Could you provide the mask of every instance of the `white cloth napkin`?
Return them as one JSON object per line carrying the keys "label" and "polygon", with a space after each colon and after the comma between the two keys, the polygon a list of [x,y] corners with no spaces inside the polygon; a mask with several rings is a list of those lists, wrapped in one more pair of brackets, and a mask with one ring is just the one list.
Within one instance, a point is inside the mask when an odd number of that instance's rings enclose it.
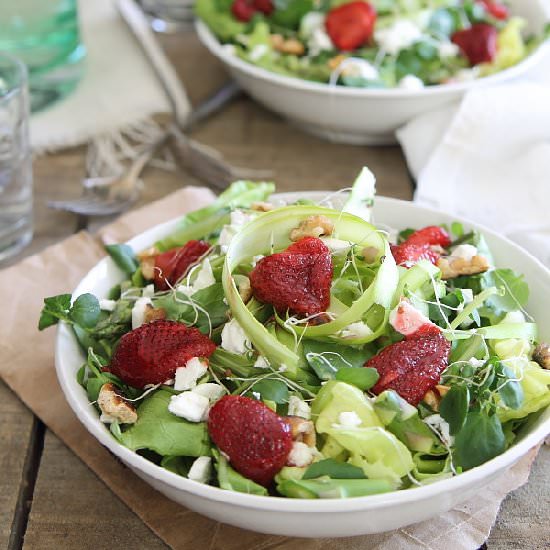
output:
{"label": "white cloth napkin", "polygon": [[[155,126],[151,118],[155,113],[169,112],[171,108],[166,96],[140,46],[118,13],[115,0],[79,0],[79,20],[82,40],[87,50],[85,73],[75,92],[50,108],[31,117],[30,131],[33,150],[39,152],[48,151],[81,144],[100,139],[104,142],[97,146],[104,151],[118,146],[125,137],[134,142],[154,140]],[[158,67],[168,75],[180,116],[186,114],[190,108],[185,91],[178,82],[175,72],[162,52],[144,18],[140,29],[141,43],[154,50]],[[123,5],[132,9],[132,0],[119,0]]]}
{"label": "white cloth napkin", "polygon": [[493,87],[481,88],[467,93],[459,103],[417,117],[398,131],[398,138],[404,150],[410,168],[418,183],[414,202],[434,207],[481,223],[507,236],[525,248],[550,267],[550,46],[545,45],[546,54],[536,68],[520,80]]}

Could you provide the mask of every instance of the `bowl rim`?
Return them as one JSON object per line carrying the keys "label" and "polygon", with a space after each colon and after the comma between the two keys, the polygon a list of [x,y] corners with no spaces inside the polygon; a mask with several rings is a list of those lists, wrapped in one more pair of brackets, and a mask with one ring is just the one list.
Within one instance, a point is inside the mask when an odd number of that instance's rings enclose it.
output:
{"label": "bowl rim", "polygon": [[[68,339],[76,344],[76,339],[69,326],[61,322],[57,330],[55,350],[55,365],[57,377],[66,399],[80,421],[93,436],[111,452],[140,473],[167,486],[172,490],[182,491],[204,499],[257,510],[299,513],[321,512],[330,513],[341,513],[385,508],[408,503],[419,502],[450,491],[456,491],[490,479],[512,465],[539,443],[550,433],[550,416],[539,426],[502,454],[479,466],[451,478],[440,480],[430,484],[405,490],[397,490],[382,494],[342,499],[296,499],[273,496],[268,497],[225,490],[188,479],[156,465],[119,443],[104,424],[100,422],[98,413],[88,401],[82,388],[77,384],[73,366],[65,364],[64,352]],[[550,270],[537,259],[515,243],[478,223],[472,222],[461,216],[452,215],[453,219],[485,233],[514,249],[546,277],[550,278]],[[376,201],[382,205],[418,209],[431,216],[452,216],[439,210],[407,201],[379,196]],[[130,245],[162,231],[169,232],[181,217],[178,217],[146,230],[126,242]],[[106,266],[110,259],[104,256],[81,280],[72,295],[77,296],[99,269]],[[328,194],[324,191],[278,193],[279,198],[296,196]],[[73,388],[79,388],[83,391],[78,396]]]}
{"label": "bowl rim", "polygon": [[358,99],[412,99],[429,96],[440,95],[451,95],[465,92],[472,89],[490,85],[498,84],[524,74],[538,63],[550,48],[550,38],[542,42],[535,50],[519,63],[509,68],[489,76],[465,82],[427,86],[419,90],[411,90],[398,88],[374,89],[339,86],[332,86],[326,83],[319,83],[300,78],[283,75],[263,68],[246,61],[228,52],[203,20],[196,18],[195,27],[197,34],[203,45],[226,65],[251,77],[272,83],[283,87],[317,94]]}

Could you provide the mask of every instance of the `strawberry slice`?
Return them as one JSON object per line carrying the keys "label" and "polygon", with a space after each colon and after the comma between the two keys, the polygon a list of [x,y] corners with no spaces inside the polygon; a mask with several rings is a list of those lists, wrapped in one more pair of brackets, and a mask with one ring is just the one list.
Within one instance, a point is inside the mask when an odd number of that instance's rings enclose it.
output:
{"label": "strawberry slice", "polygon": [[405,242],[399,245],[391,245],[391,252],[397,264],[404,267],[409,268],[421,260],[427,260],[435,265],[440,257],[440,254],[432,250],[431,246],[427,244],[419,245],[405,241]]}
{"label": "strawberry slice", "polygon": [[328,33],[333,43],[338,49],[346,51],[352,51],[362,46],[372,37],[376,20],[376,11],[372,5],[363,1],[353,1],[339,6],[332,9],[327,13],[325,25]]}
{"label": "strawberry slice", "polygon": [[407,244],[422,245],[438,245],[445,248],[451,245],[451,239],[447,231],[439,226],[427,226],[411,234],[406,240]]}
{"label": "strawberry slice", "polygon": [[422,400],[427,391],[434,388],[439,382],[441,375],[447,366],[451,345],[437,326],[431,323],[425,323],[414,333],[408,336],[402,341],[389,345],[365,363],[367,367],[375,368],[381,377],[371,391],[377,394],[389,389],[393,390],[415,407]]}
{"label": "strawberry slice", "polygon": [[262,258],[256,265],[250,276],[250,281],[254,296],[260,301],[272,304],[279,313],[283,314],[288,310],[295,314],[308,316],[326,311],[330,302],[330,291],[333,269],[332,260],[329,248],[319,239],[314,237],[305,237],[288,247],[285,251]]}
{"label": "strawberry slice", "polygon": [[178,281],[187,271],[190,266],[198,261],[209,250],[211,245],[204,241],[191,240],[182,247],[170,250],[155,257],[155,272],[154,279],[156,290],[166,290],[171,286],[175,285]]}
{"label": "strawberry slice", "polygon": [[189,360],[194,357],[208,357],[216,350],[216,345],[206,336],[197,329],[188,327],[184,324],[168,320],[160,320],[143,325],[123,335],[114,351],[109,367],[109,371],[131,386],[141,388],[149,384],[159,384],[173,378],[178,367],[184,367]]}
{"label": "strawberry slice", "polygon": [[231,465],[244,476],[262,485],[267,486],[271,483],[274,477],[285,464],[293,443],[290,428],[286,421],[261,402],[250,398],[241,396],[229,395],[216,402],[209,412],[208,427],[210,436],[221,451],[228,455]]}
{"label": "strawberry slice", "polygon": [[506,20],[509,16],[509,11],[507,7],[503,4],[497,1],[491,0],[480,0],[485,7],[488,13],[496,19],[501,20]]}
{"label": "strawberry slice", "polygon": [[257,10],[254,4],[251,0],[234,0],[231,6],[231,11],[236,19],[242,22],[249,22],[255,14]]}
{"label": "strawberry slice", "polygon": [[498,30],[493,26],[486,23],[477,23],[468,28],[454,33],[451,38],[452,42],[458,45],[462,52],[468,59],[472,66],[482,63],[494,61],[497,51],[497,44]]}
{"label": "strawberry slice", "polygon": [[274,6],[272,0],[253,0],[253,5],[256,10],[261,12],[265,14],[266,15],[270,15],[274,10]]}

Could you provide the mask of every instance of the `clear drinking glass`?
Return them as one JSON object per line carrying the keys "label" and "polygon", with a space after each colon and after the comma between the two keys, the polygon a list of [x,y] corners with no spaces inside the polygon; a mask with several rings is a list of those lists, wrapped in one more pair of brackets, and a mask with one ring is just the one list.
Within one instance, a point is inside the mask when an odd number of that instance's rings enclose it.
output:
{"label": "clear drinking glass", "polygon": [[28,126],[29,108],[26,66],[19,60],[8,54],[0,53],[0,261],[14,255],[32,239],[32,168]]}
{"label": "clear drinking glass", "polygon": [[77,13],[77,0],[0,0],[0,51],[6,51],[15,55],[26,64],[29,72],[29,85],[31,96],[31,111],[38,111],[64,97],[75,88],[82,75],[84,68],[85,49],[80,40]]}
{"label": "clear drinking glass", "polygon": [[137,0],[142,9],[149,19],[152,27],[156,32],[162,32],[167,33],[174,32],[186,27],[193,20],[194,14],[193,10],[194,0]]}

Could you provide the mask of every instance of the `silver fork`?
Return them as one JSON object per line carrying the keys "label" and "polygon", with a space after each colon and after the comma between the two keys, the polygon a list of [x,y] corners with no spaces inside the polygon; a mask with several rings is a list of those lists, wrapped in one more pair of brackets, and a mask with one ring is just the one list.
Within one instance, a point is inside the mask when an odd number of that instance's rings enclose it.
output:
{"label": "silver fork", "polygon": [[[186,143],[192,153],[185,155],[190,162],[188,166],[199,178],[207,183],[214,189],[221,190],[231,181],[249,176],[244,170],[233,168],[206,148],[179,132],[174,123],[161,137],[136,157],[126,171],[118,176],[88,178],[82,181],[84,189],[81,196],[70,200],[48,201],[48,206],[55,209],[68,211],[88,216],[112,215],[123,211],[128,208],[140,197],[143,184],[139,176],[156,151],[167,142],[177,140]],[[241,91],[235,83],[231,82],[225,85],[192,111],[182,129],[187,130],[204,120],[239,95]],[[208,158],[202,159],[206,154]]]}

